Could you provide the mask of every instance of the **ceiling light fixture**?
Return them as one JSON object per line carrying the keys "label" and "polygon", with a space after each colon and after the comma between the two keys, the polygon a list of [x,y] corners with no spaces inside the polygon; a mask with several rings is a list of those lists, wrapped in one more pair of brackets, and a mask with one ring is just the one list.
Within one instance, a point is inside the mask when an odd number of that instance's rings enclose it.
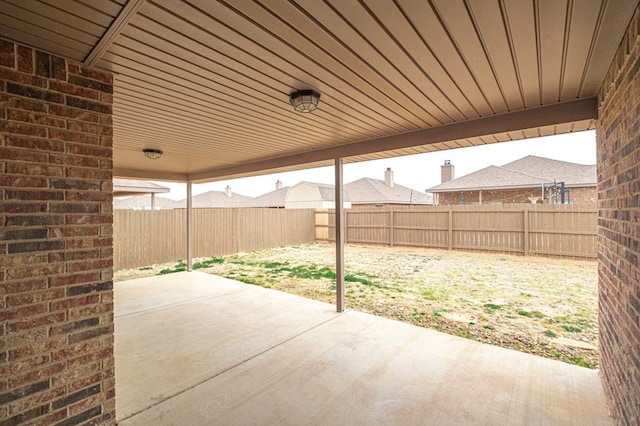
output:
{"label": "ceiling light fixture", "polygon": [[153,160],[158,159],[162,156],[163,152],[162,150],[146,148],[142,150],[145,156],[148,158]]}
{"label": "ceiling light fixture", "polygon": [[316,109],[319,102],[320,97],[320,93],[316,91],[312,90],[300,90],[293,92],[289,95],[289,99],[291,104],[297,112],[307,113],[311,112]]}

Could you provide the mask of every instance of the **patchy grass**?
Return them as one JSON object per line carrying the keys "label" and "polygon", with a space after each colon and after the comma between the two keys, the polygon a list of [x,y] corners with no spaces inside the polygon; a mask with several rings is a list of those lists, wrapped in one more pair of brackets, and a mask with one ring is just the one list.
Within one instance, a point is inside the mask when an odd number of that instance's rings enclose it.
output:
{"label": "patchy grass", "polygon": [[[574,341],[598,347],[597,314],[597,265],[595,261],[557,259],[395,247],[372,247],[347,245],[345,249],[345,275],[347,308],[362,311],[480,341],[514,349],[591,368],[598,368],[598,351],[569,345]],[[332,245],[307,244],[239,254],[219,258],[199,259],[193,264],[204,271],[251,284],[288,292],[330,303],[335,303],[335,254]],[[154,266],[153,270],[116,272],[116,278],[175,272],[187,269],[183,261],[176,264]]]}

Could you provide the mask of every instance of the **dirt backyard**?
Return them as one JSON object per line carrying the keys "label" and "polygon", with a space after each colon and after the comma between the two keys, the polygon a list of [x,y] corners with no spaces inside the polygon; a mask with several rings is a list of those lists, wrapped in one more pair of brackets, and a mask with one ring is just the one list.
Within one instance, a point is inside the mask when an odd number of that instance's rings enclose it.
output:
{"label": "dirt backyard", "polygon": [[[597,296],[597,261],[533,257],[409,248],[347,245],[345,249],[346,289],[347,308],[399,320],[480,341],[596,369],[598,363]],[[308,244],[239,254],[218,258],[196,259],[194,269],[335,304],[334,247],[326,244]],[[119,281],[185,269],[183,262],[115,272],[115,280]]]}

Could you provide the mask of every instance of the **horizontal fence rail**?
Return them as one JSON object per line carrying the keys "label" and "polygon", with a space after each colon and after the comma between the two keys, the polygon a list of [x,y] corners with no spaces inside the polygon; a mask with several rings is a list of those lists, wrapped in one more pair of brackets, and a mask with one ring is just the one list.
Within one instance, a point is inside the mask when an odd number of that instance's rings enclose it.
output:
{"label": "horizontal fence rail", "polygon": [[[404,208],[349,209],[345,211],[346,242],[357,244],[379,244],[393,246],[411,246],[432,248],[474,250],[531,255],[549,255],[566,257],[595,258],[597,245],[597,211],[595,206],[573,205],[533,205],[523,204],[498,206],[447,206]],[[320,241],[335,241],[335,214],[333,210],[317,210],[316,215],[316,239]]]}
{"label": "horizontal fence rail", "polygon": [[[314,232],[315,220],[315,211],[311,209],[270,209],[264,208],[224,209],[210,208],[212,209],[193,209],[193,249],[194,257],[207,257],[220,256],[248,251],[313,242],[316,238]],[[119,270],[175,261],[186,258],[186,209],[170,209],[154,211],[114,210],[114,269]]]}

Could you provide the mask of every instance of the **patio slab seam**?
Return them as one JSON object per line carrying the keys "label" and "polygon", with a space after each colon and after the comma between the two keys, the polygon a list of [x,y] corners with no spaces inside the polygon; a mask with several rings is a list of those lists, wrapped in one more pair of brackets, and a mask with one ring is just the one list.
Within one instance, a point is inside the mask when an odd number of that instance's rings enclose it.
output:
{"label": "patio slab seam", "polygon": [[149,312],[177,306],[207,299],[213,299],[232,294],[239,293],[247,290],[243,289],[232,289],[234,290],[221,291],[214,294],[210,294],[192,298],[164,304],[141,309],[139,310],[114,315],[114,318],[122,318],[134,315],[147,313]]}

